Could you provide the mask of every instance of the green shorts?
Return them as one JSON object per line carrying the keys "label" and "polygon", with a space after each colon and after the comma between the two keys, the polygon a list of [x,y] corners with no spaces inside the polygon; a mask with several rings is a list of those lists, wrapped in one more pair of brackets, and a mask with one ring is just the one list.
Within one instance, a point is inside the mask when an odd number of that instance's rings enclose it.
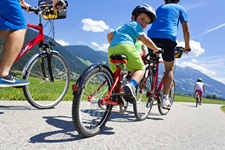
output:
{"label": "green shorts", "polygon": [[[145,70],[145,66],[141,58],[139,53],[137,51],[134,45],[128,44],[120,44],[115,46],[109,47],[108,52],[108,61],[111,55],[120,54],[127,56],[128,60],[126,66],[127,71],[133,72],[139,70]],[[116,70],[116,63],[112,63],[109,61],[110,68],[112,72],[115,72]]]}

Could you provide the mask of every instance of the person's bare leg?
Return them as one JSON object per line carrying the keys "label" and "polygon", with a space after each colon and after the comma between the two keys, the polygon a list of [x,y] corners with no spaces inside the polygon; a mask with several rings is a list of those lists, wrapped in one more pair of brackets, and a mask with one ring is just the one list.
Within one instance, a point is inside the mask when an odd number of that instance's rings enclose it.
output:
{"label": "person's bare leg", "polygon": [[145,71],[143,70],[137,70],[139,71],[135,71],[132,76],[132,80],[133,78],[136,82],[137,81],[138,84],[144,75]]}
{"label": "person's bare leg", "polygon": [[171,86],[172,86],[172,82],[174,77],[173,69],[174,71],[174,61],[170,62],[166,62],[164,61],[165,68],[164,81],[164,94],[167,95],[169,94]]}
{"label": "person's bare leg", "polygon": [[[3,51],[2,56],[0,60],[0,77],[1,77],[5,76],[9,74],[9,70],[10,70],[14,62],[14,61],[18,55],[21,49],[24,42],[24,38],[26,33],[26,29],[22,29],[22,30],[9,31],[3,30],[5,31],[1,31],[2,35],[6,36],[5,37],[4,46],[3,44],[2,53]],[[1,37],[2,39],[2,36]]]}

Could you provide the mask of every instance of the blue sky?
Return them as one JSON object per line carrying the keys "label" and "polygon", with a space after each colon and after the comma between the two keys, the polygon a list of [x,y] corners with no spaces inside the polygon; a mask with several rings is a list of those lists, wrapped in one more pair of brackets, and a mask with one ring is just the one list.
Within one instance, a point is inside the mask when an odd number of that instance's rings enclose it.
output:
{"label": "blue sky", "polygon": [[[86,45],[96,50],[107,51],[108,44],[106,36],[108,32],[117,28],[127,22],[130,21],[133,8],[140,4],[146,3],[150,5],[155,9],[159,6],[164,3],[164,0],[68,0],[69,6],[67,10],[67,18],[65,19],[55,21],[55,38],[61,45]],[[225,10],[225,0],[181,0],[180,5],[184,6],[188,14],[190,31],[191,31],[191,44],[192,52],[188,55],[184,55],[181,59],[177,60],[177,65],[184,66],[188,66],[198,70],[211,77],[225,84],[225,16],[224,18]],[[37,19],[34,15],[24,12],[28,23],[37,23]],[[177,40],[178,45],[183,45],[183,35],[180,25]],[[37,6],[37,1],[31,0],[27,0],[25,1],[33,6]],[[145,31],[147,32],[150,26],[148,26]]]}

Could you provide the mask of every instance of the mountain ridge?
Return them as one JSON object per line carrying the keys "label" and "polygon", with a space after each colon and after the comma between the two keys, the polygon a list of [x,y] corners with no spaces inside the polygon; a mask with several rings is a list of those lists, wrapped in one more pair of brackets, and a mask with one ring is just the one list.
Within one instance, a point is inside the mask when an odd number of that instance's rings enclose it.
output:
{"label": "mountain ridge", "polygon": [[[204,74],[198,70],[188,67],[181,67],[177,65],[176,64],[175,73],[175,80],[177,85],[176,88],[176,93],[186,95],[191,95],[195,92],[193,88],[195,83],[198,78],[202,78],[206,88],[206,92],[203,93],[204,96],[209,95],[215,95],[218,97],[225,98],[225,84],[213,79],[205,74]],[[65,59],[67,61],[70,71],[76,73],[76,74],[80,74],[90,65],[94,63],[103,63],[107,65],[108,65],[108,61],[107,52],[99,51],[97,51],[85,45],[75,45],[63,46],[59,44],[56,41],[55,45],[54,50],[58,51]],[[35,46],[32,50],[27,53],[17,62],[13,65],[12,69],[18,70],[22,70],[26,63],[32,55],[33,55],[39,52],[39,50],[38,46]],[[37,32],[29,29],[28,28],[25,39],[25,43],[26,43],[32,39],[37,35]],[[0,40],[0,49],[2,46],[3,40]],[[52,39],[50,38],[46,36],[46,38]]]}

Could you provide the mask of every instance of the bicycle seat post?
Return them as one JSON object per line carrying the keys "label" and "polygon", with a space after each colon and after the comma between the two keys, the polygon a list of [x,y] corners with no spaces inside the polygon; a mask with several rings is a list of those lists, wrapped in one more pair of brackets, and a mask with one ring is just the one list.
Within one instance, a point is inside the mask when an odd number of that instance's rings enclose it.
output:
{"label": "bicycle seat post", "polygon": [[124,55],[111,55],[110,58],[110,62],[115,63],[116,63],[116,68],[117,68],[115,72],[113,74],[115,79],[116,85],[116,93],[120,93],[120,89],[121,75],[122,70],[123,66],[123,65],[127,63],[127,57]]}

